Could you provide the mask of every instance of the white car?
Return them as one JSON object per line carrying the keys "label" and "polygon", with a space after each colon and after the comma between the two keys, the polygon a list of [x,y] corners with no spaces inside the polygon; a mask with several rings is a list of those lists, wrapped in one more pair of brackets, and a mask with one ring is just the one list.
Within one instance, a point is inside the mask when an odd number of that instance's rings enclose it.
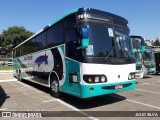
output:
{"label": "white car", "polygon": [[12,62],[8,62],[7,64],[8,66],[12,66],[14,64]]}

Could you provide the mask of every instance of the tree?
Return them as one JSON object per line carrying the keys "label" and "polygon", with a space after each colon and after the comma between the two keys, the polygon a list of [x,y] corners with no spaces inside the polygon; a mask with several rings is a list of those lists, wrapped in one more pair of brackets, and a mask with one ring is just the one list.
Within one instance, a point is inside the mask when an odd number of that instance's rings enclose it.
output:
{"label": "tree", "polygon": [[33,32],[27,30],[23,27],[22,26],[18,27],[19,26],[12,26],[14,27],[10,27],[6,30],[3,30],[2,34],[0,36],[2,42],[1,42],[3,47],[7,47],[8,48],[12,46],[15,46],[22,42],[28,38],[32,35],[33,35]]}
{"label": "tree", "polygon": [[2,45],[1,35],[0,33],[0,47],[2,46],[1,43]]}
{"label": "tree", "polygon": [[160,43],[158,39],[154,42],[154,46],[160,46]]}

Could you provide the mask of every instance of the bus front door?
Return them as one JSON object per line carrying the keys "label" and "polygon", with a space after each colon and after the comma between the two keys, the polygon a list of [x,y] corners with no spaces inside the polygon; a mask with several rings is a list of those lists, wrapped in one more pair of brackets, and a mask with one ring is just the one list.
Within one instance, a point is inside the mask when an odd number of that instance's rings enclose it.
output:
{"label": "bus front door", "polygon": [[78,97],[80,97],[81,93],[80,95],[80,69],[79,65],[80,66],[78,62],[72,61],[74,60],[68,59],[66,57],[66,77],[68,85],[66,86],[68,86],[67,89],[67,93],[74,95]]}

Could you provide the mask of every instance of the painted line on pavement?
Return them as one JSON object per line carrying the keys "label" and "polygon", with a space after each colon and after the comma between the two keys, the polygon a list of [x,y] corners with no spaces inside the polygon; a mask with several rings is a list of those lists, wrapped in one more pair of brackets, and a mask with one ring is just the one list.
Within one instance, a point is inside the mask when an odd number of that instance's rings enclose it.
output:
{"label": "painted line on pavement", "polygon": [[57,99],[50,99],[52,100],[42,101],[45,102],[50,102],[57,101]]}
{"label": "painted line on pavement", "polygon": [[151,91],[140,89],[134,89],[136,90],[146,92],[157,94],[160,94],[159,92]]}
{"label": "painted line on pavement", "polygon": [[73,110],[78,112],[83,115],[93,120],[99,120],[99,119],[89,115],[88,114],[73,106],[59,99],[55,99],[57,98],[49,100],[45,101],[42,102],[51,102],[56,101],[68,107]]}
{"label": "painted line on pavement", "polygon": [[0,111],[8,110],[6,109],[8,108],[4,108],[0,109]]}
{"label": "painted line on pavement", "polygon": [[25,86],[26,87],[32,88],[32,87],[28,85],[17,80],[17,82]]}
{"label": "painted line on pavement", "polygon": [[75,111],[76,111],[85,116],[93,120],[99,120],[99,119],[89,115],[86,113],[75,107],[59,99],[57,99],[57,101],[66,106],[74,110]]}
{"label": "painted line on pavement", "polygon": [[8,74],[13,74],[11,73],[0,73],[1,75]]}
{"label": "painted line on pavement", "polygon": [[0,73],[13,73],[13,71],[11,70],[6,71],[4,70],[0,70]]}
{"label": "painted line on pavement", "polygon": [[160,87],[160,85],[157,85],[148,83],[144,83],[140,85],[150,85],[158,87]]}
{"label": "painted line on pavement", "polygon": [[0,80],[0,82],[8,82],[17,81],[17,79],[8,79],[4,80]]}
{"label": "painted line on pavement", "polygon": [[[46,93],[40,90],[37,90],[35,87],[31,86],[19,81],[16,81],[22,85],[24,85],[24,87],[26,87],[30,89],[35,91],[35,92],[39,94],[43,94]],[[46,96],[42,96],[48,99],[52,98],[47,96]],[[38,100],[45,101],[41,99],[40,99]]]}
{"label": "painted line on pavement", "polygon": [[[126,99],[125,100],[130,102],[131,102],[145,106],[158,109],[159,111],[160,109],[160,107],[151,105],[144,103],[132,100],[128,99]],[[124,100],[123,97],[113,96],[115,95],[110,95],[110,96],[120,99]]]}

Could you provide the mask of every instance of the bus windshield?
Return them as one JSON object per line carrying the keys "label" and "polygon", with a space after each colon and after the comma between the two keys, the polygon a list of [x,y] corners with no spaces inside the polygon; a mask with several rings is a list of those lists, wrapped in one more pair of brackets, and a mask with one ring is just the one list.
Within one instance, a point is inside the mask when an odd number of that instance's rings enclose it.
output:
{"label": "bus windshield", "polygon": [[144,64],[146,67],[149,66],[147,67],[151,66],[155,66],[155,63],[154,54],[152,50],[153,49],[148,49],[144,52],[143,57]]}
{"label": "bus windshield", "polygon": [[121,28],[116,27],[118,28],[115,28],[115,35],[116,43],[115,41],[117,49],[118,50],[117,55],[119,57],[132,57],[130,44],[129,31]]}
{"label": "bus windshield", "polygon": [[[89,32],[89,47],[84,50],[84,54],[85,56],[100,57],[107,57],[109,54],[109,57],[126,57],[124,58],[132,57],[131,52],[130,42],[129,35],[129,30],[116,27],[113,30],[113,26],[110,25],[106,23],[100,22],[87,22],[82,25],[89,26],[88,30]],[[117,52],[118,50],[118,54]]]}
{"label": "bus windshield", "polygon": [[132,37],[132,44],[134,49],[139,49],[140,50],[141,49],[141,45],[140,40],[136,39],[133,39]]}

